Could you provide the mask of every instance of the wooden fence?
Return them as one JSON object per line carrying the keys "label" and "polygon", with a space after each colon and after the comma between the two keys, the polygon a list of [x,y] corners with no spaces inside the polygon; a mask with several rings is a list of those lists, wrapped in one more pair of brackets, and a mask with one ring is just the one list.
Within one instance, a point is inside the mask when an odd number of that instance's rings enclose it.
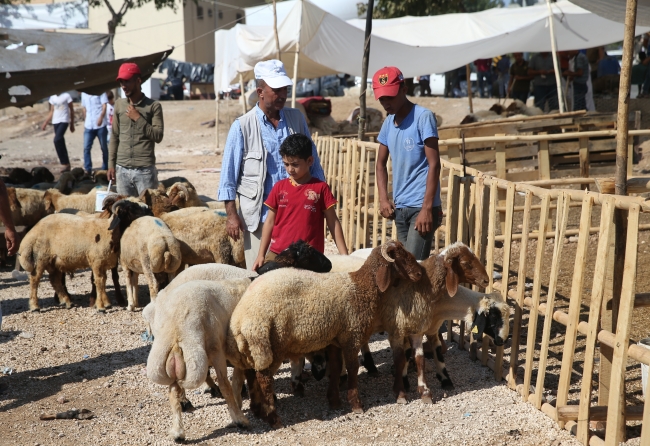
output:
{"label": "wooden fence", "polygon": [[[497,347],[492,354],[488,338],[478,346],[461,320],[454,327],[448,322],[448,336],[494,371],[496,380],[506,379],[509,387],[564,427],[574,432],[583,444],[617,444],[623,439],[626,421],[642,420],[641,444],[650,444],[650,409],[626,404],[625,377],[629,359],[650,366],[650,351],[630,343],[632,313],[635,306],[647,305],[647,295],[637,294],[636,286],[638,239],[640,220],[650,212],[650,204],[640,197],[617,197],[579,190],[551,189],[500,179],[442,159],[441,185],[446,206],[446,221],[436,234],[436,246],[443,236],[446,244],[459,240],[468,244],[484,262],[488,272],[501,269],[502,278],[496,281],[491,278],[488,291],[499,291],[514,307],[511,346],[504,356],[504,347]],[[374,178],[374,161],[378,144],[325,137],[315,137],[327,179],[337,199],[346,239],[353,249],[375,246],[395,236],[392,223],[379,215],[377,190]],[[569,297],[556,296],[567,234],[577,235],[577,245]],[[627,242],[625,253],[614,254],[614,232],[621,221],[626,228]],[[590,421],[607,421],[604,443],[590,428]],[[560,371],[550,380],[549,354],[561,359]],[[592,232],[599,238],[595,254],[587,255]],[[551,344],[556,342],[557,332],[564,338],[563,349],[552,351]],[[620,286],[620,300],[611,309],[614,286]],[[544,399],[550,392],[556,395],[554,406]],[[614,277],[615,262],[620,262],[622,275]],[[548,237],[553,246],[548,256],[546,250]],[[586,277],[593,277],[593,284],[585,284]],[[625,218],[615,219],[617,213],[625,213]],[[592,376],[597,378],[598,386],[593,387]],[[592,228],[594,216],[600,223]],[[568,308],[559,305],[562,299]]]}

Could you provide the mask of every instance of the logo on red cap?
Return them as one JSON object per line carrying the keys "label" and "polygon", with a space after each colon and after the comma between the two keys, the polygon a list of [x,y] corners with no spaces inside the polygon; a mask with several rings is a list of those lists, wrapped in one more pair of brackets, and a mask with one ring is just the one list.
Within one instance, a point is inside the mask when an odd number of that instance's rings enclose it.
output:
{"label": "logo on red cap", "polygon": [[388,75],[386,72],[385,74],[381,74],[378,79],[380,84],[380,85],[384,86],[388,81]]}

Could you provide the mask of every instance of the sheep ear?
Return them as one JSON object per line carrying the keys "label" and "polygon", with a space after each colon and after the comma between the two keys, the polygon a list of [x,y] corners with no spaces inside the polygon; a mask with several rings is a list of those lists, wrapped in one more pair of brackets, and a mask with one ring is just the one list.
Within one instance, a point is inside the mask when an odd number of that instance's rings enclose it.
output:
{"label": "sheep ear", "polygon": [[119,226],[120,220],[120,218],[116,215],[118,214],[114,214],[113,218],[109,226],[109,230],[112,231]]}
{"label": "sheep ear", "polygon": [[449,263],[445,266],[447,266],[446,282],[446,286],[449,296],[452,297],[457,293],[459,282],[459,277],[453,269],[453,265]]}
{"label": "sheep ear", "polygon": [[472,326],[471,332],[476,340],[482,340],[485,329],[487,322],[487,317],[484,311],[481,313],[475,313],[474,322]]}
{"label": "sheep ear", "polygon": [[376,276],[376,283],[378,287],[380,292],[383,292],[387,290],[391,284],[391,280],[392,276],[390,269],[392,265],[381,265],[377,271]]}
{"label": "sheep ear", "polygon": [[8,198],[9,198],[10,210],[12,211],[16,211],[22,207],[19,201],[18,201],[15,188],[11,187],[7,188],[6,187]]}

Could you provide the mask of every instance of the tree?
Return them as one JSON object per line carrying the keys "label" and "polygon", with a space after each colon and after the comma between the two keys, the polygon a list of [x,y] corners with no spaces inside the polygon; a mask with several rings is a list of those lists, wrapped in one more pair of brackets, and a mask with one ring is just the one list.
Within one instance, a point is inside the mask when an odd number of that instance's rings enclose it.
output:
{"label": "tree", "polygon": [[123,21],[124,17],[129,10],[141,7],[145,4],[153,1],[157,10],[167,7],[172,8],[175,12],[178,8],[178,4],[182,4],[181,2],[177,3],[176,0],[124,0],[120,8],[116,10],[109,0],[89,0],[89,7],[99,7],[105,4],[112,16],[112,18],[108,22],[108,33],[114,35],[117,27],[125,24]]}
{"label": "tree", "polygon": [[[503,0],[439,0],[435,1],[427,0],[378,0],[374,8],[373,17],[379,19],[402,17],[407,15],[416,16],[426,16],[453,13],[474,12],[492,8],[505,6]],[[362,3],[358,4],[359,15],[365,15],[366,5]]]}

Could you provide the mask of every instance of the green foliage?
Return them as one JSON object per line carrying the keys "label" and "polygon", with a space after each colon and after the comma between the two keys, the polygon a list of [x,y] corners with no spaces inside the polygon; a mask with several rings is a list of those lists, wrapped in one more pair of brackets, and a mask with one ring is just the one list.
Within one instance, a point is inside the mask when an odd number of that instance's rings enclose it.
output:
{"label": "green foliage", "polygon": [[[382,19],[406,16],[426,16],[453,13],[474,12],[504,6],[503,0],[396,0],[377,0],[374,7],[373,18]],[[365,14],[366,8],[366,4],[358,3],[359,15]]]}

